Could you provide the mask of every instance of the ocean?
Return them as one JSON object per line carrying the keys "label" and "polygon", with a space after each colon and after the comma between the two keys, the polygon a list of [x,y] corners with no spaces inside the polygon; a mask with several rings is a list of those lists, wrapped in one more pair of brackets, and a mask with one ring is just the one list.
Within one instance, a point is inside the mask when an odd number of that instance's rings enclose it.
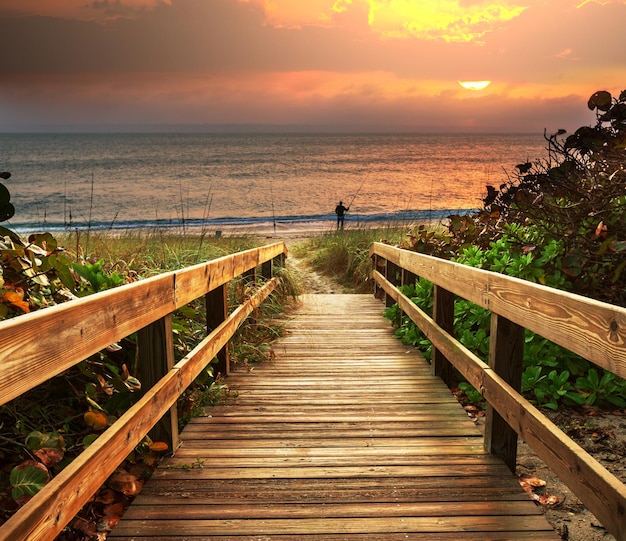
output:
{"label": "ocean", "polygon": [[208,231],[236,226],[241,230],[270,224],[275,227],[314,224],[332,226],[335,220],[334,209],[340,199],[349,209],[345,227],[383,221],[409,223],[479,208],[488,184],[499,186],[519,163],[546,157],[546,144],[542,134],[371,134],[98,134],[0,134],[0,170],[13,174],[5,183],[10,192],[16,215],[5,225],[19,232],[51,231],[76,228],[119,229],[162,227],[200,227]]}

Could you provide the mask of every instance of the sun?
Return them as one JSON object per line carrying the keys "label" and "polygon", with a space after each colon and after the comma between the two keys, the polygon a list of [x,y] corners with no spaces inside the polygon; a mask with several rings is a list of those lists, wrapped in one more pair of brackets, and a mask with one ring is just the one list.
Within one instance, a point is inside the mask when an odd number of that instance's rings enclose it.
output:
{"label": "sun", "polygon": [[475,91],[482,90],[486,88],[491,84],[491,80],[484,80],[482,81],[458,81],[459,85],[466,89]]}

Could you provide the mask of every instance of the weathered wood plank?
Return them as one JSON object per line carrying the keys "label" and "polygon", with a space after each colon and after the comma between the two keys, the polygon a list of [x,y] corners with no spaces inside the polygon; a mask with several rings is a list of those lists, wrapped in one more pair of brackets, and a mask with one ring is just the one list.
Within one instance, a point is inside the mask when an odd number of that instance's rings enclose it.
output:
{"label": "weathered wood plank", "polygon": [[285,244],[281,242],[203,263],[183,270],[170,272],[94,295],[0,322],[0,405],[7,402],[121,339],[159,319],[235,277],[238,271],[242,272],[266,259],[286,252]]}
{"label": "weathered wood plank", "polygon": [[126,515],[110,534],[109,539],[211,539],[317,541],[360,539],[482,539],[558,539],[533,502],[529,501],[504,463],[486,453],[480,432],[442,382],[430,374],[429,364],[412,349],[398,344],[388,323],[380,317],[365,317],[367,313],[381,314],[381,304],[367,296],[306,296],[299,311],[304,321],[316,320],[313,327],[288,323],[286,338],[274,346],[276,360],[248,371],[244,367],[232,371],[227,381],[237,394],[224,405],[206,409],[206,416],[194,419],[181,434],[183,445],[175,456],[164,460]]}
{"label": "weathered wood plank", "polygon": [[224,535],[224,531],[233,531],[238,535],[309,535],[313,532],[318,534],[317,539],[326,539],[328,534],[368,533],[372,535],[402,532],[409,533],[493,532],[524,531],[541,531],[545,533],[544,539],[557,539],[543,516],[526,516],[522,519],[518,516],[478,516],[463,515],[443,517],[391,517],[387,519],[363,517],[275,519],[265,519],[165,520],[151,520],[121,521],[113,531],[111,538],[121,535],[135,539],[136,535],[145,535],[150,534],[155,537],[166,535],[192,536],[203,535],[207,536]]}
{"label": "weathered wood plank", "polygon": [[507,422],[586,505],[593,514],[613,531],[618,533],[617,539],[626,539],[626,486],[604,468],[590,455],[574,442],[513,389],[487,365],[457,342],[447,333],[434,324],[432,320],[403,295],[395,293],[396,298],[411,317],[422,322],[424,332],[445,354],[474,387],[480,389],[485,397]]}
{"label": "weathered wood plank", "polygon": [[219,350],[232,336],[245,317],[275,289],[276,281],[268,282],[251,298],[232,313],[230,317],[171,370],[151,389],[78,457],[47,484],[23,507],[18,510],[0,529],[0,535],[3,539],[36,541],[53,539],[90,498],[155,424],[176,402],[179,396],[208,364]]}
{"label": "weathered wood plank", "polygon": [[[535,504],[530,501],[523,502],[517,501],[490,502],[478,501],[465,501],[463,502],[436,502],[416,503],[404,502],[385,503],[293,504],[290,508],[290,518],[351,518],[369,516],[404,517],[409,516],[432,517],[468,516],[518,516],[541,515],[540,511]],[[134,505],[126,512],[125,519],[146,520],[173,520],[184,516],[188,520],[223,519],[264,519],[285,518],[284,504],[230,505],[206,504],[197,500],[191,502],[187,500],[173,505],[170,501],[159,506],[152,505]]]}
{"label": "weathered wood plank", "polygon": [[[626,379],[626,308],[616,306],[537,284],[406,250],[402,250],[375,242],[371,250],[412,272],[456,294],[496,313],[586,358],[621,377]],[[382,283],[386,279],[381,273],[377,273]]]}

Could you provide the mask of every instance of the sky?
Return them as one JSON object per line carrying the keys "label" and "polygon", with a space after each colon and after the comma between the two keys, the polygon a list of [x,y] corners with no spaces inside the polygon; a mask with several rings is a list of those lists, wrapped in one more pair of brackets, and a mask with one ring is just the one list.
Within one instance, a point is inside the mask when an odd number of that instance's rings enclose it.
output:
{"label": "sky", "polygon": [[[595,116],[586,106],[588,97],[599,89],[617,95],[626,88],[626,59],[623,41],[626,0],[0,0],[0,132],[54,130],[64,127],[81,130],[232,126],[241,129],[255,128],[329,131],[550,132],[594,124]],[[481,90],[467,83],[482,81]]]}

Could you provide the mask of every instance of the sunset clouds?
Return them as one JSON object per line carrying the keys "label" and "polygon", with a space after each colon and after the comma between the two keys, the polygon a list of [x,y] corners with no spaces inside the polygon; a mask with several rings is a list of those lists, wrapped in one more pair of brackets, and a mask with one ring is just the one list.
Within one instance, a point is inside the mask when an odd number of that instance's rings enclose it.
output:
{"label": "sunset clouds", "polygon": [[[588,95],[601,88],[617,93],[626,87],[626,62],[623,57],[622,25],[626,18],[626,0],[525,0],[97,0],[0,0],[0,131],[34,129],[41,126],[74,125],[85,128],[98,125],[231,124],[309,125],[323,129],[540,131],[574,127],[594,121],[585,108]],[[457,81],[488,81],[492,83],[482,90],[465,90]]]}

